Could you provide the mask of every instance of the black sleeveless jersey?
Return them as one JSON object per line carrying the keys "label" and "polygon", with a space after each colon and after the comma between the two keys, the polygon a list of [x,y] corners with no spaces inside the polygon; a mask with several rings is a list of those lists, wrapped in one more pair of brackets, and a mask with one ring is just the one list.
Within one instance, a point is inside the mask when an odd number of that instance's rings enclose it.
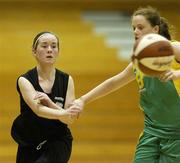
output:
{"label": "black sleeveless jersey", "polygon": [[[52,139],[61,139],[68,138],[72,139],[72,136],[70,131],[66,124],[63,123],[58,120],[55,120],[43,118],[36,115],[26,103],[23,98],[18,85],[17,83],[17,91],[19,92],[20,100],[20,106],[21,112],[19,116],[14,120],[12,127],[11,134],[17,143],[25,145],[34,144],[38,143],[45,140]],[[66,97],[67,87],[68,83],[69,75],[57,69],[56,68],[55,79],[55,80],[50,94],[47,94],[53,102],[59,105],[63,108],[64,108]],[[37,69],[33,67],[33,69],[22,75],[21,76],[26,78],[33,86],[35,90],[45,93],[39,84],[38,77]]]}

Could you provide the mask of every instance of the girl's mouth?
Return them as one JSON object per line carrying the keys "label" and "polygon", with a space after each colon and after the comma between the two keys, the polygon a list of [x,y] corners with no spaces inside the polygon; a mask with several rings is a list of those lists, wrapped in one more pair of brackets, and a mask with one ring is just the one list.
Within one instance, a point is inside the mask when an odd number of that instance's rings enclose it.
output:
{"label": "girl's mouth", "polygon": [[45,58],[54,58],[52,56],[48,56]]}

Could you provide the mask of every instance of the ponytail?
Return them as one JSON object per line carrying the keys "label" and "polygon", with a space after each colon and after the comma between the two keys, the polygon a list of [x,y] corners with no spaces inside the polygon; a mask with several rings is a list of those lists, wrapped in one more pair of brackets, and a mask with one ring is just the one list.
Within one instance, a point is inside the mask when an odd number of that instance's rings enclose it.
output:
{"label": "ponytail", "polygon": [[173,26],[169,26],[168,22],[165,18],[161,17],[159,13],[156,9],[151,7],[152,6],[147,6],[149,7],[141,8],[137,9],[133,14],[133,16],[141,15],[145,17],[151,25],[153,27],[157,25],[158,27],[159,25],[159,34],[163,36],[169,40],[172,40],[171,35],[169,27],[173,28],[171,27]]}
{"label": "ponytail", "polygon": [[171,38],[169,26],[167,21],[164,17],[160,17],[159,33],[159,34],[163,36],[169,40],[171,40]]}

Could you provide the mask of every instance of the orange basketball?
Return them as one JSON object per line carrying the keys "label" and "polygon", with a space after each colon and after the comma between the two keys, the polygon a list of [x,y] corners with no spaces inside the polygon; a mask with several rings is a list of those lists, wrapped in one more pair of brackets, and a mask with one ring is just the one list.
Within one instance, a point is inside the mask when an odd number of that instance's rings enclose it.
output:
{"label": "orange basketball", "polygon": [[173,50],[173,49],[169,40],[168,40],[164,37],[158,34],[147,34],[138,42],[134,48],[134,52],[132,58],[133,63],[146,75],[151,76],[157,76],[166,71],[169,69],[170,69],[171,63],[174,57]]}

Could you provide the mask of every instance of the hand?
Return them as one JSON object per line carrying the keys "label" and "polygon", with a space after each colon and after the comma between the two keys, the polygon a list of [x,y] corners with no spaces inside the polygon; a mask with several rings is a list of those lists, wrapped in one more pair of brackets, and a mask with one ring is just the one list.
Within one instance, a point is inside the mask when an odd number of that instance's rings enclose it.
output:
{"label": "hand", "polygon": [[50,98],[49,99],[48,95],[42,92],[37,91],[37,93],[34,98],[34,100],[39,100],[39,103],[45,106],[49,107],[50,103],[52,102]]}
{"label": "hand", "polygon": [[81,111],[79,108],[72,108],[74,107],[70,108],[72,107],[65,109],[61,109],[62,114],[60,115],[65,116],[77,117]]}
{"label": "hand", "polygon": [[78,118],[80,113],[83,111],[84,105],[84,100],[83,102],[82,98],[78,98],[80,99],[77,99],[72,102],[70,107],[68,108],[74,108],[75,110],[75,108],[80,110],[80,111],[77,117]]}
{"label": "hand", "polygon": [[166,82],[170,80],[175,80],[180,78],[180,70],[168,70],[166,71],[159,76],[159,80],[163,82]]}

